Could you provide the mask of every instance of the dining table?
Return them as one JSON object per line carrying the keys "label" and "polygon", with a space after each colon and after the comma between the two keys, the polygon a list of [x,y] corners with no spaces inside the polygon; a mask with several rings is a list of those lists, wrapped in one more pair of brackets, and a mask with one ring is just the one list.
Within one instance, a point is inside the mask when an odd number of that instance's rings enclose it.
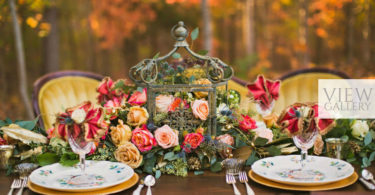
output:
{"label": "dining table", "polygon": [[[162,175],[156,182],[155,186],[152,187],[152,193],[156,195],[177,195],[181,194],[192,195],[200,195],[213,194],[217,195],[224,194],[234,194],[232,186],[226,183],[225,178],[225,171],[214,173],[206,170],[203,175],[195,175],[194,172],[189,172],[188,177],[180,177],[172,175]],[[331,195],[340,194],[340,195],[347,194],[359,195],[360,194],[375,194],[375,191],[371,191],[365,188],[365,186],[358,180],[353,184],[343,188],[327,191],[316,191],[312,192],[306,191],[290,191],[268,187],[257,183],[249,179],[249,184],[256,194],[268,194],[272,195],[291,194]],[[7,194],[12,181],[18,176],[6,176],[6,171],[0,171],[0,195]],[[246,190],[245,185],[237,180],[237,187],[242,195],[246,195]],[[137,187],[138,184],[117,194],[131,194]],[[24,189],[23,195],[34,195],[37,194],[28,189]],[[367,169],[373,173],[375,173],[375,166],[373,165]],[[145,186],[142,190],[141,195],[146,194],[147,187]],[[355,166],[355,169],[360,177],[360,170],[358,166]],[[141,174],[139,178],[143,178],[145,175]]]}

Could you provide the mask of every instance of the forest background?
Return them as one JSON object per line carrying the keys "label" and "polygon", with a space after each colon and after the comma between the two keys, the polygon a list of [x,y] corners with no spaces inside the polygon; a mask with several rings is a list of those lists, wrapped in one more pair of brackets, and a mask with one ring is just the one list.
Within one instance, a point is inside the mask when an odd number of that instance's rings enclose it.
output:
{"label": "forest background", "polygon": [[[290,71],[302,68],[321,67],[339,70],[346,73],[353,78],[370,78],[375,76],[375,0],[369,0],[0,0],[0,118],[23,119],[30,118],[30,110],[24,104],[21,93],[23,87],[30,100],[34,80],[47,73],[62,70],[80,70],[93,72],[117,78],[126,78],[130,67],[145,58],[150,58],[159,52],[163,55],[170,50],[173,44],[170,32],[171,27],[181,20],[188,26],[190,31],[199,27],[199,38],[194,43],[194,50],[208,50],[210,55],[219,57],[234,68],[236,76],[247,81],[253,81],[258,73],[270,78],[277,78]],[[19,58],[16,45],[15,25],[19,25],[25,58],[24,69],[20,69]],[[16,18],[12,17],[11,2],[14,2]]]}

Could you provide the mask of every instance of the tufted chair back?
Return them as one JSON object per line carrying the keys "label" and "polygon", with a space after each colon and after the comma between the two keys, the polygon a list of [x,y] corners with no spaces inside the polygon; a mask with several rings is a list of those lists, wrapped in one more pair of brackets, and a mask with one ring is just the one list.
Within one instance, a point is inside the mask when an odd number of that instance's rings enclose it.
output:
{"label": "tufted chair back", "polygon": [[35,115],[40,116],[39,124],[47,130],[47,129],[51,128],[56,118],[57,113],[65,111],[66,108],[74,106],[85,101],[90,101],[95,104],[97,95],[96,89],[103,77],[103,76],[96,74],[87,72],[75,71],[59,71],[61,72],[56,72],[45,75],[34,82],[34,88],[32,100],[33,100],[33,106]]}

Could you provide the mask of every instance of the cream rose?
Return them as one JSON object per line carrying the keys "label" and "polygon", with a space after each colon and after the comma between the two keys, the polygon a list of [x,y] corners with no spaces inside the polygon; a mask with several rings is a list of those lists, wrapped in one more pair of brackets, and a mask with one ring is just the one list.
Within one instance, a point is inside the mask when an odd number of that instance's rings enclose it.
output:
{"label": "cream rose", "polygon": [[157,112],[168,112],[169,106],[173,103],[174,99],[174,96],[170,95],[158,95],[156,98],[155,102],[156,104],[156,108]]}
{"label": "cream rose", "polygon": [[360,140],[362,140],[366,135],[369,131],[369,127],[367,123],[367,121],[361,120],[355,120],[353,124],[351,126],[352,132],[351,132],[353,136],[354,137]]}
{"label": "cream rose", "polygon": [[124,144],[120,145],[114,153],[114,155],[117,161],[121,162],[130,166],[130,167],[134,169],[137,168],[141,165],[143,158],[136,146],[130,142],[125,142]]}
{"label": "cream rose", "polygon": [[207,120],[207,118],[209,113],[209,109],[208,102],[205,100],[196,100],[192,103],[191,108],[192,106],[192,111],[195,117],[200,119],[203,120]]}
{"label": "cream rose", "polygon": [[132,132],[130,127],[126,125],[125,126],[123,122],[120,118],[118,121],[118,125],[115,127],[113,126],[109,129],[111,129],[110,135],[112,140],[115,145],[121,145],[125,143],[126,142],[130,141],[130,140],[132,136]]}
{"label": "cream rose", "polygon": [[132,126],[139,126],[145,124],[146,124],[147,121],[149,117],[149,115],[146,109],[142,107],[136,106],[132,106],[134,107],[131,107],[127,116],[127,123]]}
{"label": "cream rose", "polygon": [[271,130],[267,128],[257,128],[253,130],[251,130],[255,132],[256,136],[256,137],[260,137],[263,138],[268,139],[268,144],[270,141],[271,143],[273,139],[273,135],[272,130]]}
{"label": "cream rose", "polygon": [[178,131],[172,129],[167,125],[165,125],[155,130],[154,134],[155,138],[158,143],[158,145],[165,149],[176,146],[179,144],[178,139]]}

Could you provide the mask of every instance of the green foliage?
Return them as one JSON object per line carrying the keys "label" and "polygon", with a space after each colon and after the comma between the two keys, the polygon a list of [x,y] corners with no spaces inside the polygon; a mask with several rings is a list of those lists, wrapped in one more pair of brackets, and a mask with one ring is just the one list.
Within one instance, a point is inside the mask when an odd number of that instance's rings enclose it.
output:
{"label": "green foliage", "polygon": [[31,130],[34,129],[35,126],[39,119],[39,117],[35,118],[34,120],[28,121],[22,121],[16,122],[16,124],[25,129]]}
{"label": "green foliage", "polygon": [[64,153],[61,158],[59,162],[61,165],[66,166],[72,166],[78,163],[79,162],[78,155],[72,152],[66,152],[68,153]]}
{"label": "green foliage", "polygon": [[198,37],[199,33],[199,29],[197,26],[191,33],[191,37],[192,41],[196,40]]}
{"label": "green foliage", "polygon": [[58,155],[54,153],[49,152],[41,154],[36,157],[37,161],[37,163],[41,166],[43,166],[51,164],[58,162],[59,162],[59,158],[60,159]]}
{"label": "green foliage", "polygon": [[256,152],[253,151],[250,156],[246,161],[245,165],[247,166],[251,166],[253,163],[259,159],[256,155]]}
{"label": "green foliage", "polygon": [[177,59],[181,58],[181,54],[177,52],[173,53],[172,56],[173,58]]}
{"label": "green foliage", "polygon": [[159,51],[153,58],[153,59],[157,59],[159,57],[160,53]]}
{"label": "green foliage", "polygon": [[215,162],[212,166],[211,164],[210,170],[213,172],[218,172],[222,170],[222,167],[220,162]]}
{"label": "green foliage", "polygon": [[364,145],[366,146],[370,144],[372,140],[372,136],[370,132],[368,133],[367,133],[364,139]]}
{"label": "green foliage", "polygon": [[257,137],[254,142],[254,145],[257,146],[265,146],[267,144],[268,140],[268,139],[260,137]]}
{"label": "green foliage", "polygon": [[280,148],[277,147],[273,145],[267,148],[266,147],[266,151],[270,154],[268,155],[273,156],[281,155],[281,151]]}

